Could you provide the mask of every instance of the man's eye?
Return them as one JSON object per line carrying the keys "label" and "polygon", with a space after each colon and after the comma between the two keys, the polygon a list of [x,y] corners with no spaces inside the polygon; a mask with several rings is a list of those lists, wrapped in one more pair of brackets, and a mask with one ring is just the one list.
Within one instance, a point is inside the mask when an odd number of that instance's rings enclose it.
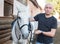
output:
{"label": "man's eye", "polygon": [[50,6],[49,9],[52,9]]}

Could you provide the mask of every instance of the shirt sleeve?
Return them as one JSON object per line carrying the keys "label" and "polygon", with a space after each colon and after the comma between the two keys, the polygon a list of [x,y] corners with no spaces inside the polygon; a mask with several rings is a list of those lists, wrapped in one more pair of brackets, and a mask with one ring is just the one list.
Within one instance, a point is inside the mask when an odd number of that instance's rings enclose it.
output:
{"label": "shirt sleeve", "polygon": [[57,19],[54,19],[51,26],[52,29],[57,29]]}
{"label": "shirt sleeve", "polygon": [[37,21],[38,21],[39,18],[37,14],[34,18],[36,22]]}

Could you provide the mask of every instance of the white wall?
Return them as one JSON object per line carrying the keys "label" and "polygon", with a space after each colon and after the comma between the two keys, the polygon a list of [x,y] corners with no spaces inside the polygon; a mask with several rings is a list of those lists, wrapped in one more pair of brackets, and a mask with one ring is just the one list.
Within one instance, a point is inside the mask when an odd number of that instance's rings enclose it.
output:
{"label": "white wall", "polygon": [[13,15],[16,15],[17,14],[17,10],[15,6],[15,4],[16,0],[14,0],[13,7]]}
{"label": "white wall", "polygon": [[46,3],[46,0],[37,0],[38,3],[43,10],[42,12],[44,12],[44,8]]}
{"label": "white wall", "polygon": [[3,16],[4,16],[4,0],[0,0],[0,17]]}

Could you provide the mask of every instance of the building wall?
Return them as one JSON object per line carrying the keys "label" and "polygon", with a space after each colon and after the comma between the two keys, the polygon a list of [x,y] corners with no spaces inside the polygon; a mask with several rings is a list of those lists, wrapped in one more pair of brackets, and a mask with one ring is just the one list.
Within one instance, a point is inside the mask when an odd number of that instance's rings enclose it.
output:
{"label": "building wall", "polygon": [[4,0],[0,0],[0,17],[4,16]]}
{"label": "building wall", "polygon": [[29,1],[30,10],[31,14],[31,16],[34,16],[40,13],[41,13],[41,12],[40,8],[35,7],[31,1]]}

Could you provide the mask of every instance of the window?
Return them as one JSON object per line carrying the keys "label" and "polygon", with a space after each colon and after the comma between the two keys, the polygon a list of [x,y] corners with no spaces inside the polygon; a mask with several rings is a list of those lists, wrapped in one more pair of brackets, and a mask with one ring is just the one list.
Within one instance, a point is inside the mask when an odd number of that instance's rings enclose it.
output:
{"label": "window", "polygon": [[9,16],[13,15],[13,0],[8,1],[10,0],[4,0],[4,16]]}

